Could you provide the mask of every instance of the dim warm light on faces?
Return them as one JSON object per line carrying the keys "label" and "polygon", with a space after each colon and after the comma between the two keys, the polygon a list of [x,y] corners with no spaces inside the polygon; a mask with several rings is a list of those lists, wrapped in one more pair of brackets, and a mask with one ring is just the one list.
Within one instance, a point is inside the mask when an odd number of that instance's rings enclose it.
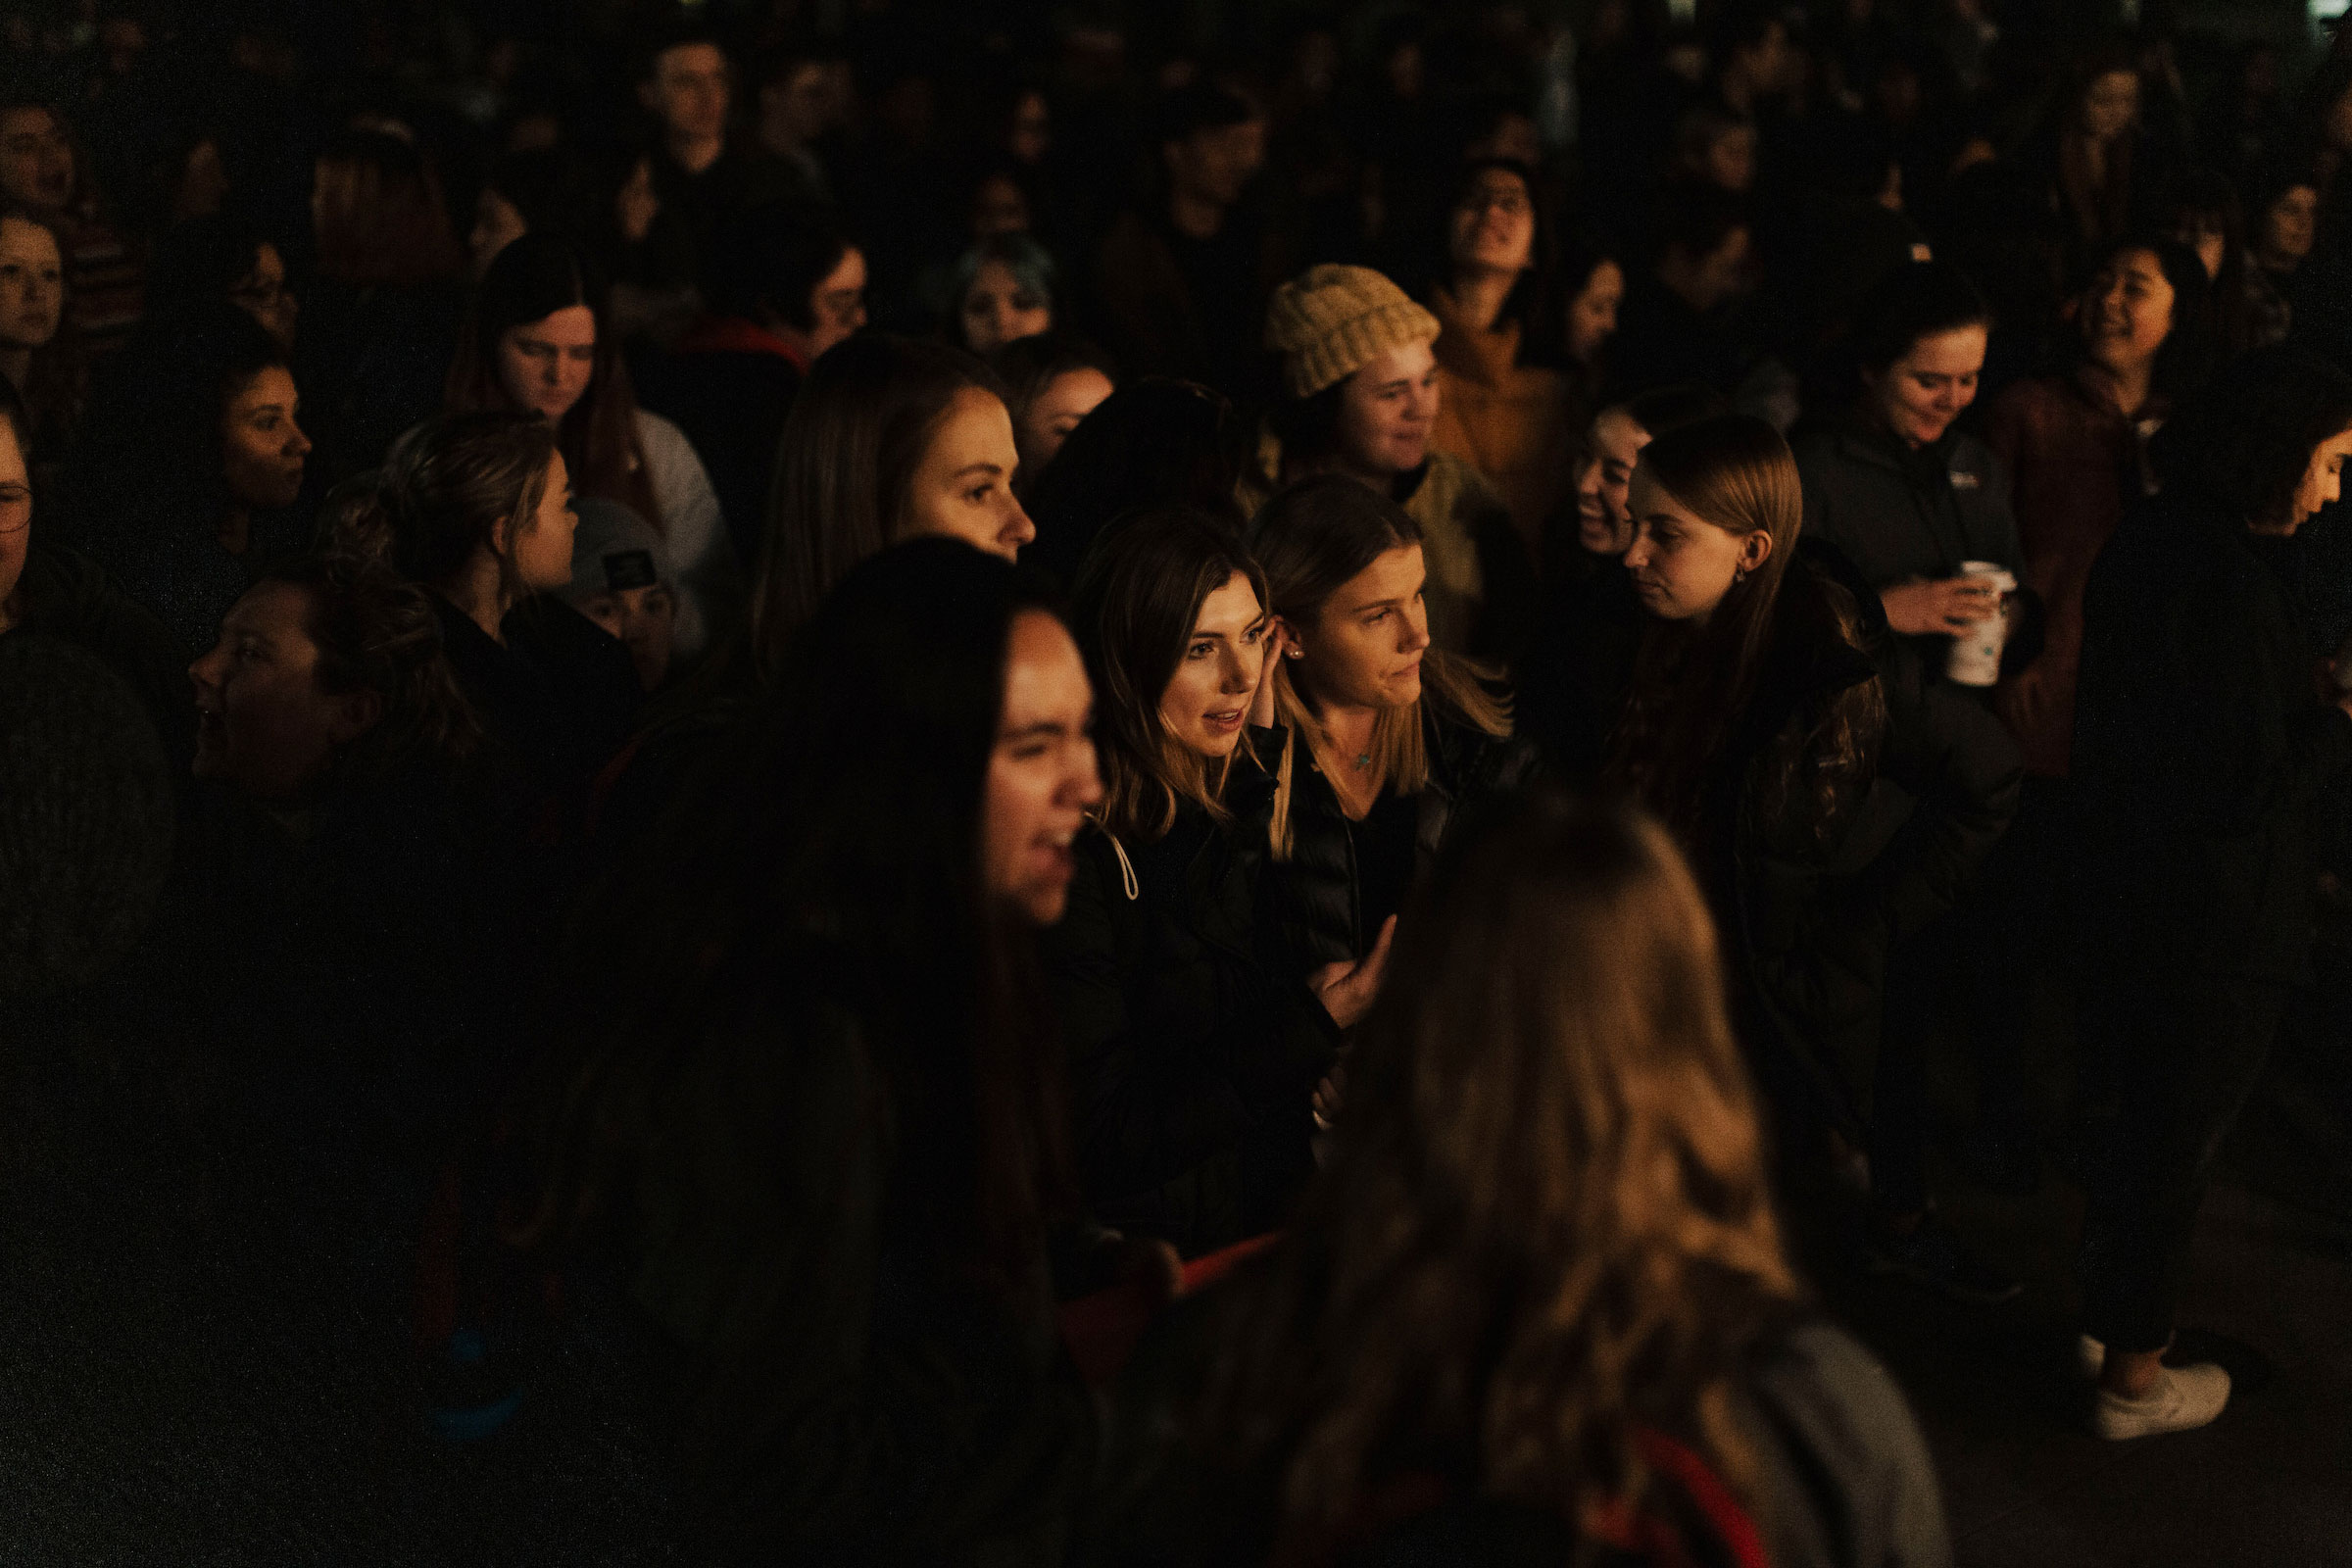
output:
{"label": "dim warm light on faces", "polygon": [[291,373],[282,368],[272,366],[262,370],[221,412],[223,477],[234,500],[245,506],[277,509],[292,506],[300,495],[307,458],[313,446],[298,424],[299,396]]}
{"label": "dim warm light on faces", "polygon": [[985,356],[1012,341],[1044,333],[1053,327],[1052,300],[1026,287],[1006,263],[992,259],[981,264],[961,303],[961,318],[967,347]]}
{"label": "dim warm light on faces", "polygon": [[1032,399],[1022,416],[1017,438],[1023,466],[1032,475],[1053,460],[1075,427],[1116,390],[1107,375],[1092,367],[1065,371],[1055,377]]}
{"label": "dim warm light on faces", "polygon": [[1389,550],[1331,594],[1310,627],[1290,627],[1292,641],[1299,657],[1292,671],[1317,707],[1402,708],[1419,701],[1422,689],[1421,665],[1430,642],[1424,597],[1426,574],[1422,547],[1413,543]]}
{"label": "dim warm light on faces", "polygon": [[867,322],[865,292],[868,285],[868,267],[860,250],[851,246],[833,270],[813,288],[809,302],[813,325],[806,335],[808,356],[811,361],[861,329]]}
{"label": "dim warm light on faces", "polygon": [[2291,534],[2320,511],[2341,499],[2343,468],[2348,459],[2352,459],[2352,428],[2328,438],[2315,449],[2292,502],[2292,517],[2284,531]]}
{"label": "dim warm light on faces", "polygon": [[2140,84],[2136,74],[2129,70],[2104,73],[2091,82],[2083,97],[2081,118],[2081,128],[2088,139],[2098,141],[2114,140],[2130,128],[2138,114]]}
{"label": "dim warm light on faces", "polygon": [[64,270],[56,239],[46,227],[18,219],[0,217],[0,347],[23,350],[43,348],[54,338],[62,321]]}
{"label": "dim warm light on faces", "polygon": [[2115,256],[2094,281],[2085,304],[2084,337],[2092,360],[2113,369],[2136,368],[2151,364],[2171,331],[2176,293],[2153,252],[2130,249]]}
{"label": "dim warm light on faces", "polygon": [[287,285],[287,274],[282,258],[273,244],[264,242],[257,247],[253,266],[230,293],[230,301],[260,323],[281,347],[290,351],[293,347],[299,313],[299,302]]}
{"label": "dim warm light on faces", "polygon": [[528,223],[519,211],[495,189],[485,186],[477,197],[474,222],[467,236],[467,250],[473,275],[477,281],[486,273],[492,262],[509,244],[528,232]]}
{"label": "dim warm light on faces", "polygon": [[1865,372],[1882,420],[1892,433],[1913,448],[1935,443],[1975,400],[1989,339],[1984,325],[1969,325],[1921,337],[1909,350],[1873,378]]}
{"label": "dim warm light on faces", "polygon": [[535,412],[552,423],[560,423],[586,392],[594,373],[598,329],[593,312],[585,305],[573,305],[555,312],[539,320],[510,327],[501,334],[496,348],[497,371],[504,396],[516,411]]}
{"label": "dim warm light on faces", "polygon": [[26,105],[0,114],[0,193],[43,214],[59,212],[72,200],[74,182],[74,154],[64,127],[47,109]]}
{"label": "dim warm light on faces", "polygon": [[506,548],[511,556],[516,579],[526,591],[536,593],[560,590],[570,584],[573,539],[578,519],[572,505],[570,480],[564,459],[559,453],[552,458],[535,508],[518,525],[509,524]]}
{"label": "dim warm light on faces", "polygon": [[1238,746],[1264,664],[1268,619],[1248,577],[1238,571],[1204,599],[1175,671],[1161,697],[1157,713],[1168,735],[1191,750],[1212,760],[1230,757]]}
{"label": "dim warm light on faces", "polygon": [[704,141],[723,138],[731,93],[726,58],[714,44],[686,42],[664,50],[657,60],[646,97],[648,105],[679,138]]}
{"label": "dim warm light on faces", "polygon": [[1035,538],[1035,527],[1011,489],[1020,463],[1009,416],[1001,400],[983,388],[961,388],[934,429],[906,493],[900,537],[934,535],[956,538],[1007,560],[1015,560],[1021,548]]}
{"label": "dim warm light on faces", "polygon": [[1441,395],[1435,358],[1430,343],[1423,341],[1392,347],[1359,368],[1346,380],[1336,433],[1337,452],[1343,463],[1360,475],[1386,480],[1413,471],[1427,460],[1429,439],[1439,412]]}
{"label": "dim warm light on faces", "polygon": [[27,462],[9,421],[0,418],[0,632],[13,627],[18,612],[12,608],[28,550],[33,506]]}
{"label": "dim warm light on faces", "polygon": [[1622,268],[1613,260],[1603,260],[1593,269],[1584,287],[1569,305],[1566,318],[1569,354],[1582,365],[1591,366],[1607,340],[1615,334],[1627,285]]}
{"label": "dim warm light on faces", "polygon": [[1622,556],[1633,540],[1633,523],[1629,509],[1629,491],[1639,455],[1652,437],[1623,408],[1611,408],[1598,415],[1591,425],[1577,478],[1580,547],[1594,556]]}
{"label": "dim warm light on faces", "polygon": [[2318,191],[2310,185],[2295,185],[2282,192],[2263,214],[2261,237],[2261,263],[2278,270],[2290,270],[2310,254],[2315,243],[2319,199]]}
{"label": "dim warm light on faces", "polygon": [[1451,216],[1450,251],[1453,262],[1464,270],[1517,274],[1533,265],[1536,219],[1526,181],[1507,170],[1490,169],[1480,172]]}
{"label": "dim warm light on faces", "polygon": [[1063,624],[1044,611],[1029,610],[1016,616],[1009,633],[998,734],[988,767],[982,809],[982,877],[986,892],[1030,925],[1049,926],[1061,919],[1075,866],[1073,847],[1087,811],[1103,798],[1091,732],[1092,694],[1080,653]]}
{"label": "dim warm light on faces", "polygon": [[650,693],[660,688],[666,679],[674,645],[675,601],[668,587],[659,582],[640,587],[612,590],[581,601],[577,608],[588,618],[628,649],[642,690]]}
{"label": "dim warm light on faces", "polygon": [[1772,538],[1764,532],[1734,533],[1691,514],[1642,467],[1637,466],[1629,494],[1636,534],[1623,559],[1645,611],[1661,619],[1704,621],[1715,611],[1742,571],[1755,571],[1771,554]]}
{"label": "dim warm light on faces", "polygon": [[257,800],[279,802],[298,799],[323,777],[338,748],[364,735],[381,714],[380,699],[372,692],[330,694],[321,687],[318,669],[319,651],[308,628],[312,608],[309,591],[292,584],[266,582],[248,591],[224,616],[218,643],[190,666],[199,716],[194,771],[197,777],[224,781]]}

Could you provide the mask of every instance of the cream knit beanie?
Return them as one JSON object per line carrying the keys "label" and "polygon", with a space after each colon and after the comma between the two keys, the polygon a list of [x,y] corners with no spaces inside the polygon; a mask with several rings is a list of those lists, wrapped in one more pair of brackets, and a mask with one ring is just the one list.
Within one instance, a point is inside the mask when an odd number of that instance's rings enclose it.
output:
{"label": "cream knit beanie", "polygon": [[1290,394],[1302,399],[1335,384],[1383,352],[1401,345],[1432,340],[1441,332],[1438,319],[1380,272],[1367,268],[1322,264],[1276,289],[1269,306],[1264,346],[1283,355],[1284,381]]}

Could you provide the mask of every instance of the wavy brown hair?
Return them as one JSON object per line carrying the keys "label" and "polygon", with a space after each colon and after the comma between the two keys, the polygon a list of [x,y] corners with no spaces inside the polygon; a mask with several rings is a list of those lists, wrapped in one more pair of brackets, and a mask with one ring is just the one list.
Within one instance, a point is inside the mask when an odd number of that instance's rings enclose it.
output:
{"label": "wavy brown hair", "polygon": [[[1639,469],[1698,519],[1734,534],[1767,533],[1773,545],[1763,564],[1734,584],[1704,622],[1658,621],[1644,635],[1632,690],[1611,741],[1603,777],[1633,794],[1691,842],[1700,834],[1705,780],[1757,691],[1802,525],[1802,492],[1797,468],[1786,442],[1767,422],[1747,416],[1726,414],[1660,435],[1642,451]],[[1751,803],[1765,820],[1776,820],[1795,791],[1816,796],[1808,821],[1826,835],[1854,780],[1868,778],[1875,742],[1884,725],[1884,691],[1874,679],[1851,689],[1818,715],[1795,744],[1777,737],[1763,794]],[[1860,638],[1859,614],[1842,590],[1824,582],[1819,591],[1838,636],[1851,644]]]}
{"label": "wavy brown hair", "polygon": [[305,629],[318,649],[317,679],[326,694],[371,691],[381,700],[381,715],[366,734],[344,748],[333,762],[338,782],[374,777],[410,761],[421,760],[456,766],[473,757],[483,735],[478,717],[459,687],[444,655],[440,620],[425,590],[397,577],[382,563],[345,553],[300,557],[266,570],[260,579],[301,589],[307,603]]}
{"label": "wavy brown hair", "polygon": [[1244,1278],[1192,1431],[1207,1459],[1241,1478],[1268,1512],[1277,1564],[1322,1560],[1356,1528],[1384,1487],[1409,1469],[1459,1477],[1482,1497],[1561,1514],[1574,1525],[1655,1502],[1635,1438],[1645,1427],[1694,1447],[1735,1490],[1753,1497],[1754,1465],[1734,1418],[1741,1356],[1798,1297],[1773,1214],[1755,1101],[1726,1015],[1717,939],[1698,887],[1665,833],[1647,817],[1541,791],[1446,861],[1398,934],[1389,976],[1351,1057],[1348,1102],[1288,1242],[1258,1275]]}
{"label": "wavy brown hair", "polygon": [[1209,761],[1166,732],[1159,705],[1181,662],[1206,599],[1239,575],[1249,583],[1263,611],[1269,598],[1263,574],[1229,531],[1205,512],[1182,506],[1139,514],[1106,531],[1090,553],[1075,589],[1073,627],[1086,657],[1097,697],[1096,744],[1106,793],[1098,817],[1113,835],[1155,839],[1172,828],[1182,800],[1195,802],[1220,822],[1227,819],[1221,792],[1231,759]]}

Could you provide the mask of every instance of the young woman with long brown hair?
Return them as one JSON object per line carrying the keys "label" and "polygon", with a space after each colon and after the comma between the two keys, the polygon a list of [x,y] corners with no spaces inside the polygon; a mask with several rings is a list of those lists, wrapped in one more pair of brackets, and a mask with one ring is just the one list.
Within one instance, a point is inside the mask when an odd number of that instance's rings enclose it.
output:
{"label": "young woman with long brown hair", "polygon": [[[1912,1052],[1875,1049],[1887,949],[1952,904],[2014,811],[2021,771],[2015,748],[1981,705],[1924,676],[1907,647],[1889,635],[1870,594],[1832,552],[1797,555],[1804,514],[1796,466],[1786,443],[1761,419],[1725,415],[1659,436],[1642,451],[1628,497],[1636,533],[1625,559],[1646,622],[1625,697],[1598,754],[1600,780],[1648,806],[1681,839],[1731,941],[1736,1008],[1760,1074],[1800,1127],[1827,1122],[1859,1137],[1865,1085],[1879,1244],[1872,1262],[1982,1298],[2014,1295],[2016,1287],[1974,1266],[1926,1222],[1924,1089]],[[1883,813],[1864,805],[1882,779],[1899,785],[1915,805],[1888,837]]]}
{"label": "young woman with long brown hair", "polygon": [[1070,1069],[1079,1166],[1097,1218],[1125,1232],[1154,1235],[1195,1255],[1272,1229],[1310,1171],[1311,1097],[1375,990],[1383,956],[1319,968],[1305,982],[1268,953],[1258,888],[1267,862],[1264,819],[1274,783],[1257,761],[1247,726],[1273,636],[1264,577],[1219,519],[1192,508],[1169,508],[1118,521],[1091,554],[1076,588],[1075,625],[1098,695],[1096,734],[1106,793],[1080,844],[1069,916],[1048,937],[1048,967]]}
{"label": "young woman with long brown hair", "polygon": [[1267,827],[1287,937],[1301,963],[1312,966],[1367,958],[1461,809],[1523,779],[1532,767],[1532,750],[1511,739],[1508,704],[1485,686],[1473,665],[1432,645],[1424,588],[1428,576],[1420,528],[1403,509],[1351,477],[1331,474],[1296,484],[1272,498],[1253,524],[1251,542],[1282,628],[1282,659],[1268,679],[1263,713],[1288,733],[1267,761],[1277,780]]}
{"label": "young woman with long brown hair", "polygon": [[718,504],[703,463],[676,424],[637,407],[615,336],[609,329],[600,284],[574,245],[558,235],[531,232],[507,244],[482,277],[450,371],[446,402],[452,411],[503,410],[535,414],[552,423],[577,494],[619,502],[661,535],[679,580],[673,645],[675,656],[688,661],[741,620],[744,587]]}
{"label": "young woman with long brown hair", "polygon": [[1427,891],[1351,1056],[1351,1086],[1322,1168],[1283,1245],[1198,1306],[1192,1330],[1133,1383],[1101,1560],[1149,1543],[1152,1562],[1591,1561],[1612,1547],[1647,1561],[1885,1565],[1949,1561],[1934,1471],[1886,1373],[1838,1330],[1805,1319],[1772,1210],[1764,1140],[1724,1002],[1721,959],[1704,897],[1665,831],[1648,818],[1540,792],[1449,858]]}

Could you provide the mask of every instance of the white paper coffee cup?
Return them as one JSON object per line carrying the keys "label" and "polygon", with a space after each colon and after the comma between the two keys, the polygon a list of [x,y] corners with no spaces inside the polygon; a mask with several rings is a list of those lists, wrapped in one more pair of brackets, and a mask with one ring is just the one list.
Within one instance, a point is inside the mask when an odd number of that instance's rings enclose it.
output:
{"label": "white paper coffee cup", "polygon": [[1946,665],[1946,676],[1955,683],[1976,687],[1990,687],[1997,682],[2009,623],[2010,600],[2018,585],[2012,572],[1994,564],[1975,561],[1961,563],[1961,576],[1984,579],[2000,596],[1999,612],[1953,636]]}

